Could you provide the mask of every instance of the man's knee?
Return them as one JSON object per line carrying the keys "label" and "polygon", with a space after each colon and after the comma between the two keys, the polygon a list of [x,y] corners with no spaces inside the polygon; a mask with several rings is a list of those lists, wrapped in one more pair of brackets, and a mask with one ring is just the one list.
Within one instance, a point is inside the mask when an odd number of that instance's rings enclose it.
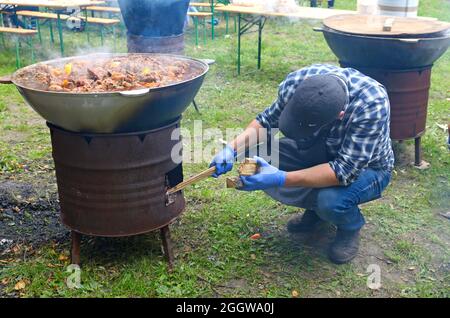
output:
{"label": "man's knee", "polygon": [[344,213],[348,210],[354,207],[354,204],[344,196],[342,194],[342,189],[338,189],[335,187],[320,189],[317,196],[317,206],[316,213],[323,219],[328,220],[332,220],[337,214]]}

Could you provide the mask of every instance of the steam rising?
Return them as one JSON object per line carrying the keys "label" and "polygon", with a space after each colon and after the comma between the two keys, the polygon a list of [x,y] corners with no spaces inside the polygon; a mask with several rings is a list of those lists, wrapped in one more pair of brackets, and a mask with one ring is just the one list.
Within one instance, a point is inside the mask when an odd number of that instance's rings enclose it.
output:
{"label": "steam rising", "polygon": [[300,7],[295,0],[232,0],[233,4],[237,5],[253,7],[257,7],[266,11],[276,12],[283,13],[292,13],[298,11]]}

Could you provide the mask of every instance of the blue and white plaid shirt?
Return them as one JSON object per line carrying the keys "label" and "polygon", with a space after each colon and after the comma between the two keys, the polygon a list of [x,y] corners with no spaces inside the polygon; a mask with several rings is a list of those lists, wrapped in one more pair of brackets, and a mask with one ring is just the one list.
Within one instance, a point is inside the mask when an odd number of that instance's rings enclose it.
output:
{"label": "blue and white plaid shirt", "polygon": [[393,170],[394,156],[391,146],[390,131],[390,106],[387,92],[383,85],[352,68],[342,68],[332,65],[316,64],[291,73],[287,77],[280,85],[277,100],[269,107],[256,117],[257,121],[266,128],[278,128],[278,119],[284,107],[293,95],[298,85],[305,79],[311,76],[321,74],[332,74],[342,79],[348,88],[349,102],[344,109],[344,117],[333,126],[326,141],[328,154],[334,159],[329,163],[341,185],[348,185],[355,181],[361,172],[367,168]]}

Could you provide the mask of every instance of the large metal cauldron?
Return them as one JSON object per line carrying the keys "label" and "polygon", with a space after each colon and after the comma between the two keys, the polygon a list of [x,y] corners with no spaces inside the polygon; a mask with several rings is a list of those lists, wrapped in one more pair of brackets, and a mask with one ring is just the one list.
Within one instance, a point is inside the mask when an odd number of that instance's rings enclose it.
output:
{"label": "large metal cauldron", "polygon": [[410,38],[393,38],[348,34],[334,31],[324,26],[323,28],[317,28],[314,30],[323,32],[326,41],[333,52],[343,64],[364,67],[379,67],[385,69],[409,69],[421,67],[430,66],[445,53],[450,44],[450,32],[442,33],[438,34],[438,37]]}
{"label": "large metal cauldron", "polygon": [[129,33],[135,35],[139,35],[149,37],[163,37],[183,34],[184,25],[190,0],[118,0],[123,18]]}
{"label": "large metal cauldron", "polygon": [[69,132],[50,124],[51,137],[61,209],[62,222],[73,231],[83,234],[99,236],[125,236],[143,233],[164,227],[177,218],[184,209],[185,203],[182,193],[176,193],[168,205],[166,194],[167,189],[182,181],[182,167],[172,161],[171,154],[172,148],[179,141],[171,140],[172,132],[179,127],[179,119],[172,124],[155,130],[124,134],[86,134]]}
{"label": "large metal cauldron", "polygon": [[[151,130],[168,124],[174,121],[183,113],[193,100],[200,88],[208,69],[208,65],[202,61],[186,57],[166,54],[151,54],[151,56],[170,56],[187,61],[191,68],[199,69],[199,75],[189,80],[171,85],[155,88],[151,88],[132,91],[95,93],[80,93],[54,92],[38,90],[27,87],[27,83],[21,83],[16,78],[17,72],[13,74],[10,80],[17,88],[29,105],[47,121],[62,128],[75,132],[106,133],[119,133]],[[80,56],[53,60],[41,63],[60,66],[70,62],[75,59],[90,59],[119,56],[126,56],[131,54],[94,54],[92,55]],[[31,65],[18,71],[23,71],[35,65]]]}
{"label": "large metal cauldron", "polygon": [[128,52],[133,53],[161,53],[184,54],[184,26],[190,0],[119,0],[119,3],[124,21],[128,30],[127,37]]}

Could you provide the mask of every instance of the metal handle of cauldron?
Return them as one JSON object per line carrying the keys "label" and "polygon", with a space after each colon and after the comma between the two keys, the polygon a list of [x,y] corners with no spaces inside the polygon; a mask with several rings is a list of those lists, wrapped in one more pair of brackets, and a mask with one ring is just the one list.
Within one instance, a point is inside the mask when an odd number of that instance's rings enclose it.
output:
{"label": "metal handle of cauldron", "polygon": [[0,77],[0,84],[13,84],[12,80],[12,76],[10,75],[6,75],[2,77]]}
{"label": "metal handle of cauldron", "polygon": [[322,32],[325,30],[323,28],[317,27],[313,27],[313,31],[318,32]]}
{"label": "metal handle of cauldron", "polygon": [[150,88],[147,88],[143,89],[127,91],[122,91],[118,93],[121,95],[127,97],[138,97],[143,96],[149,93],[150,92]]}
{"label": "metal handle of cauldron", "polygon": [[402,42],[411,43],[417,43],[421,40],[419,39],[414,39],[402,38],[397,39]]}

